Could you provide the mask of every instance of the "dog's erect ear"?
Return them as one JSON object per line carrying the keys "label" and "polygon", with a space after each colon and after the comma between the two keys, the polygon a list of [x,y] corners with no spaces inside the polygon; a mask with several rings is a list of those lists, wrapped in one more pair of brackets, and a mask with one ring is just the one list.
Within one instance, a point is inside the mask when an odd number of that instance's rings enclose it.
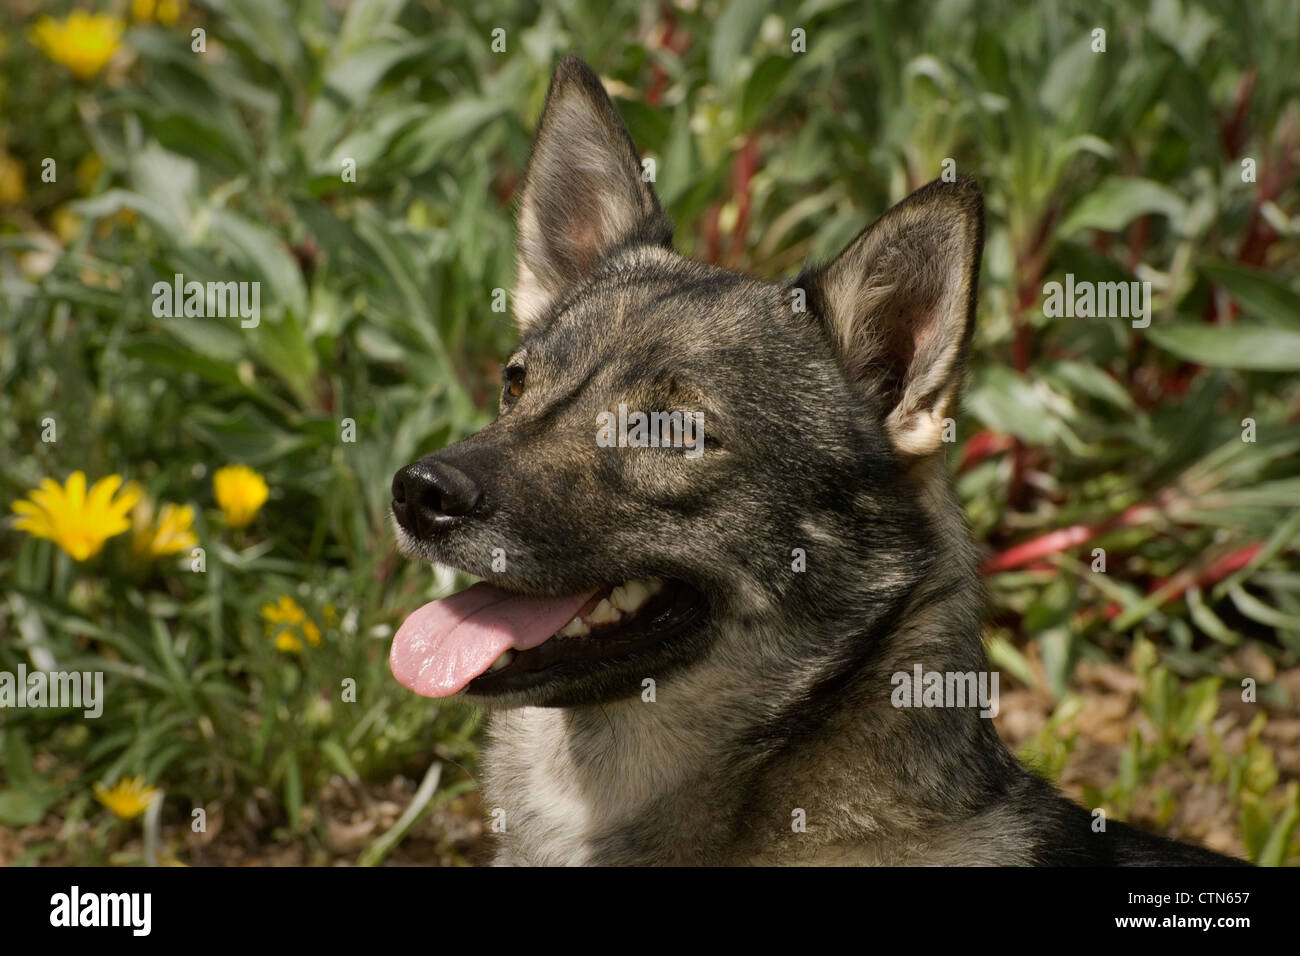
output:
{"label": "dog's erect ear", "polygon": [[516,283],[513,302],[517,321],[523,329],[543,315],[549,306],[587,279],[604,253],[630,239],[666,246],[671,240],[671,228],[648,184],[642,181],[640,163],[629,134],[596,74],[579,58],[569,55],[555,69],[530,156],[519,209]]}
{"label": "dog's erect ear", "polygon": [[886,424],[892,444],[907,457],[929,456],[941,447],[944,418],[954,406],[960,388],[965,357],[973,329],[983,237],[983,194],[972,177],[962,177],[954,182],[934,181],[906,198],[864,231],[828,266],[796,281],[807,288],[851,377],[884,394],[891,407]]}

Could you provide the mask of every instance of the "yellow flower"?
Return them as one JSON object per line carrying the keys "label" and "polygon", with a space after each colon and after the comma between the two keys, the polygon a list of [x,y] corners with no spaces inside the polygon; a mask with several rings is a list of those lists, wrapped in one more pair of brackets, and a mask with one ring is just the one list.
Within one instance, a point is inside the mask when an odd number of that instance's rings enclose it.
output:
{"label": "yellow flower", "polygon": [[100,782],[94,783],[94,792],[97,799],[121,819],[129,820],[145,812],[159,791],[153,787],[146,786],[143,777],[122,778],[112,789],[107,788]]}
{"label": "yellow flower", "polygon": [[263,477],[255,471],[243,465],[221,467],[214,475],[214,489],[217,502],[224,513],[229,526],[235,528],[243,527],[249,524],[267,499],[269,494],[268,487]]}
{"label": "yellow flower", "polygon": [[12,503],[12,510],[21,516],[14,524],[15,528],[54,542],[75,560],[84,561],[100,552],[107,539],[127,530],[130,526],[126,516],[141,498],[140,488],[129,483],[114,500],[123,479],[115,473],[97,481],[87,494],[85,472],[77,471],[69,475],[65,487],[48,478],[43,479],[40,488],[30,491],[28,497]]}
{"label": "yellow flower", "polygon": [[288,653],[301,653],[302,649],[302,640],[287,629],[281,631],[275,635],[274,642],[276,649]]}
{"label": "yellow flower", "polygon": [[184,0],[131,0],[132,15],[135,20],[142,22],[151,22],[156,21],[165,26],[174,25],[185,8]]}
{"label": "yellow flower", "polygon": [[306,611],[289,595],[283,595],[274,603],[264,603],[261,609],[261,615],[268,623],[298,624],[306,618]]}
{"label": "yellow flower", "polygon": [[302,637],[315,648],[321,645],[321,633],[319,628],[302,607],[288,595],[281,595],[277,601],[263,604],[260,610],[261,616],[267,623],[267,634],[273,637],[276,649],[290,653],[300,653],[303,646]]}
{"label": "yellow flower", "polygon": [[157,558],[186,551],[198,545],[198,538],[191,530],[195,511],[189,506],[179,506],[169,503],[162,505],[155,524],[154,517],[155,513],[154,502],[144,498],[136,507],[132,516],[132,552],[141,559]]}
{"label": "yellow flower", "polygon": [[27,194],[23,166],[19,160],[6,152],[0,152],[0,205],[16,204],[24,200]]}
{"label": "yellow flower", "polygon": [[119,18],[106,14],[91,14],[81,10],[73,10],[63,22],[47,16],[41,18],[32,29],[32,40],[50,59],[67,67],[79,79],[88,80],[100,71],[119,49],[124,23]]}

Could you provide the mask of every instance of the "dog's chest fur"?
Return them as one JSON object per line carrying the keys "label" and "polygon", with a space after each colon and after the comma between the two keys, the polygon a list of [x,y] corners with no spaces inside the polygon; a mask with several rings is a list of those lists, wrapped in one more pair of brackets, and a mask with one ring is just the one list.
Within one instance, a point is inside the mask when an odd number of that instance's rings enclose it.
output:
{"label": "dog's chest fur", "polygon": [[[563,710],[526,709],[494,718],[494,742],[485,753],[487,810],[504,809],[494,862],[505,865],[732,864],[784,865],[965,864],[1021,864],[1029,862],[1029,845],[1013,837],[1023,826],[1009,806],[994,807],[964,820],[931,820],[915,808],[893,803],[887,787],[871,787],[859,775],[825,776],[826,767],[809,766],[836,760],[835,748],[812,747],[801,773],[796,763],[779,761],[759,792],[737,799],[733,768],[705,775],[673,765],[682,756],[665,748],[633,747],[606,754],[599,775],[580,754],[597,743],[574,733]],[[796,811],[807,823],[803,829],[793,825]]]}
{"label": "dog's chest fur", "polygon": [[[675,685],[680,692],[651,704],[637,700],[581,710],[525,708],[494,714],[484,758],[486,814],[504,827],[494,835],[497,863],[533,865],[636,864],[876,864],[1027,863],[1031,842],[1015,837],[1025,827],[1012,806],[1001,804],[964,814],[917,806],[907,785],[889,769],[904,757],[888,746],[889,727],[866,731],[851,708],[802,745],[776,752],[738,746],[747,707],[739,695],[706,713],[689,687]],[[945,772],[936,762],[918,772],[940,776]],[[759,688],[748,700],[763,701],[765,692]],[[705,678],[682,678],[687,686]]]}
{"label": "dog's chest fur", "polygon": [[680,852],[683,838],[719,841],[720,819],[697,811],[715,787],[699,770],[715,759],[709,726],[718,727],[718,714],[707,715],[675,694],[652,703],[637,699],[583,709],[521,708],[494,714],[489,729],[491,741],[484,754],[485,792],[489,811],[504,810],[497,862],[547,865],[662,862],[689,862]]}

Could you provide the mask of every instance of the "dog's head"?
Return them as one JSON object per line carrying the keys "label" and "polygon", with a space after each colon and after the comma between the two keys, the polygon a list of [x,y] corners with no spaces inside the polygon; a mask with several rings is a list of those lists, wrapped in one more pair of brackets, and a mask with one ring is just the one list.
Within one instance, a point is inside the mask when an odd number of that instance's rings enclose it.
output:
{"label": "dog's head", "polygon": [[945,418],[953,408],[972,325],[982,234],[982,202],[973,180],[931,183],[889,211],[825,268],[807,271],[787,285],[770,284],[681,258],[671,249],[671,227],[645,178],[630,137],[596,76],[578,58],[567,58],[556,69],[531,155],[520,204],[515,308],[520,344],[505,361],[498,419],[481,432],[404,467],[393,480],[393,510],[400,546],[406,553],[459,568],[489,582],[415,611],[393,641],[392,668],[403,684],[432,697],[467,692],[493,703],[568,705],[613,700],[715,653],[744,656],[737,621],[777,622],[795,632],[814,616],[826,625],[832,646],[785,647],[786,656],[839,654],[847,614],[870,617],[885,614],[930,556],[914,473],[942,448]]}

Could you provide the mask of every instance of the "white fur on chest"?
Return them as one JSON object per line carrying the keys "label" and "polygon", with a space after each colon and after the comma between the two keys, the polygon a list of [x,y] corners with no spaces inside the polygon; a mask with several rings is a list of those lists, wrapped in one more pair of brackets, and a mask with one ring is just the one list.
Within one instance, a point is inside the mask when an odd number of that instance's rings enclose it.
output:
{"label": "white fur on chest", "polygon": [[613,703],[579,717],[562,708],[523,708],[495,713],[489,726],[490,742],[483,754],[485,800],[489,814],[498,807],[505,811],[497,861],[549,865],[580,865],[593,862],[593,841],[636,816],[650,801],[678,784],[686,768],[697,762],[707,745],[705,735],[691,732],[681,719],[689,715],[688,708],[667,706],[635,700]]}
{"label": "white fur on chest", "polygon": [[483,754],[486,799],[491,811],[504,810],[497,862],[548,865],[582,865],[588,862],[589,850],[587,844],[596,812],[588,794],[579,785],[573,754],[567,744],[562,711],[554,709],[523,708],[494,715],[490,726],[491,742]]}

